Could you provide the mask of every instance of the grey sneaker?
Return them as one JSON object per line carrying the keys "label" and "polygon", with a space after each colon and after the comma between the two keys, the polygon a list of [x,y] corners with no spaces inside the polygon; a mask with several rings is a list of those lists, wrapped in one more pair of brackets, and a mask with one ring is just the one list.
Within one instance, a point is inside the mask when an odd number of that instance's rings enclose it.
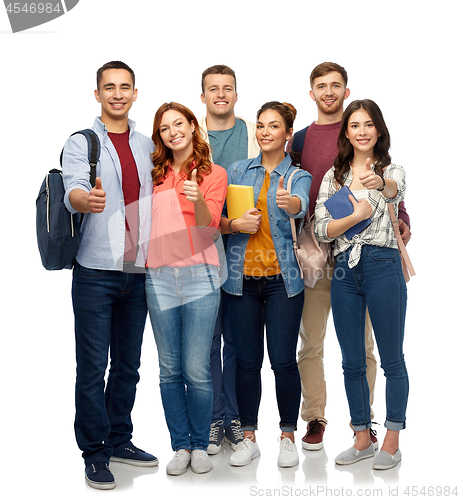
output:
{"label": "grey sneaker", "polygon": [[212,466],[210,458],[205,450],[195,449],[197,450],[192,450],[191,455],[191,468],[193,472],[198,474],[202,473],[206,473],[212,470]]}
{"label": "grey sneaker", "polygon": [[241,428],[241,424],[239,420],[235,419],[231,421],[230,425],[225,428],[225,436],[224,441],[229,443],[234,451],[239,443],[242,442],[244,438],[243,432]]}
{"label": "grey sneaker", "polygon": [[401,460],[402,456],[399,448],[394,455],[382,450],[375,456],[373,463],[373,468],[379,470],[383,470],[390,469],[396,466],[399,461]]}
{"label": "grey sneaker", "polygon": [[223,420],[219,420],[218,422],[212,423],[210,429],[209,444],[207,448],[207,452],[212,455],[217,454],[221,451],[221,444],[224,437],[224,431],[223,424],[224,424]]}
{"label": "grey sneaker", "polygon": [[174,456],[171,461],[167,464],[166,469],[167,474],[172,475],[180,475],[185,473],[190,462],[191,458],[191,454],[187,450],[181,449],[176,451]]}
{"label": "grey sneaker", "polygon": [[336,464],[343,465],[349,465],[357,462],[364,459],[370,458],[374,456],[374,447],[372,442],[371,444],[367,449],[360,451],[353,447],[346,450],[337,456],[335,459]]}

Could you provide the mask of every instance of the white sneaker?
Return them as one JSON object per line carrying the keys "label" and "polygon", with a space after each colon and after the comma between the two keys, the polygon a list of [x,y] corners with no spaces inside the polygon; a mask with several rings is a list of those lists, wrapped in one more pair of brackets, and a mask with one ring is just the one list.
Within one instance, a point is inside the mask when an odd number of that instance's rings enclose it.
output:
{"label": "white sneaker", "polygon": [[191,458],[191,454],[187,450],[181,449],[176,451],[174,456],[171,461],[167,464],[166,469],[167,474],[172,475],[180,475],[185,473],[190,462]]}
{"label": "white sneaker", "polygon": [[191,468],[193,472],[198,474],[201,473],[206,473],[212,470],[212,466],[211,461],[206,451],[198,449],[191,451]]}
{"label": "white sneaker", "polygon": [[244,440],[237,444],[235,451],[231,456],[229,461],[230,465],[235,466],[244,466],[250,464],[253,459],[260,456],[259,448],[257,443],[246,437]]}
{"label": "white sneaker", "polygon": [[297,450],[295,445],[289,438],[285,437],[283,438],[279,437],[277,441],[280,441],[280,449],[278,457],[278,467],[292,467],[298,464],[299,460]]}

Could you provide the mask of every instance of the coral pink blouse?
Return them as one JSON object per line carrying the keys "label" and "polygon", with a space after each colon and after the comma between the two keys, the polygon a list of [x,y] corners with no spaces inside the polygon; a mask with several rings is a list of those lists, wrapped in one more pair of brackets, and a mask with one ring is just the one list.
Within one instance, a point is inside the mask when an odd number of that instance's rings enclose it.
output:
{"label": "coral pink blouse", "polygon": [[187,200],[182,187],[187,176],[179,172],[176,176],[170,167],[162,184],[154,186],[152,204],[152,224],[147,261],[147,268],[157,268],[162,266],[177,267],[184,267],[204,263],[219,266],[218,253],[212,237],[218,230],[227,191],[227,171],[219,165],[212,164],[212,172],[204,177],[199,187],[213,217],[210,223],[206,228],[200,228],[195,225],[194,204]]}

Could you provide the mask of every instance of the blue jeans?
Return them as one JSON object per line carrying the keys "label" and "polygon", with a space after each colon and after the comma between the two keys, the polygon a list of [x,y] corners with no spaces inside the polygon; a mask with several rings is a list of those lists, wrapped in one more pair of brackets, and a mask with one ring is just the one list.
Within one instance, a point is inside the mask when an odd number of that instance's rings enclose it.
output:
{"label": "blue jeans", "polygon": [[348,266],[350,249],[337,256],[331,287],[331,302],[335,327],[342,353],[345,385],[351,416],[351,422],[355,431],[361,431],[371,426],[368,383],[366,377],[366,354],[364,336],[366,306],[368,308],[379,352],[381,363],[386,379],[386,428],[397,431],[405,428],[406,410],[409,387],[408,377],[403,354],[403,343],[407,296],[406,286],[403,275],[398,250],[368,245],[363,245],[359,263],[352,270]]}
{"label": "blue jeans", "polygon": [[301,386],[296,357],[297,351],[297,343],[304,298],[304,292],[288,298],[282,277],[278,275],[258,278],[243,276],[243,294],[239,296],[224,293],[224,327],[231,332],[235,347],[237,361],[236,376],[236,390],[242,430],[256,430],[258,425],[258,414],[262,392],[261,373],[264,354],[264,326],[266,330],[267,348],[273,372],[274,370],[276,395],[280,419],[280,429],[289,432],[296,430],[301,394]]}
{"label": "blue jeans", "polygon": [[211,342],[220,301],[220,280],[217,267],[202,264],[193,266],[179,268],[163,267],[148,270],[145,285],[148,308],[158,352],[160,371],[160,390],[166,421],[171,437],[171,444],[174,451],[181,449],[193,450],[198,449],[206,450],[208,446],[212,407],[212,386],[209,366]]}
{"label": "blue jeans", "polygon": [[[76,439],[86,464],[98,461],[108,461],[114,450],[130,442],[133,428],[131,418],[139,375],[141,348],[147,312],[143,274],[132,274],[120,272],[88,269],[76,264],[73,271],[72,294],[75,322],[77,372],[75,391],[76,410],[75,423]],[[110,352],[110,368],[107,384],[104,379]]]}
{"label": "blue jeans", "polygon": [[212,423],[222,420],[224,423],[224,427],[228,427],[233,419],[239,419],[239,415],[236,394],[236,356],[232,338],[230,332],[223,327],[223,301],[221,301],[214,331],[211,348],[210,362],[210,366],[213,390],[213,398]]}

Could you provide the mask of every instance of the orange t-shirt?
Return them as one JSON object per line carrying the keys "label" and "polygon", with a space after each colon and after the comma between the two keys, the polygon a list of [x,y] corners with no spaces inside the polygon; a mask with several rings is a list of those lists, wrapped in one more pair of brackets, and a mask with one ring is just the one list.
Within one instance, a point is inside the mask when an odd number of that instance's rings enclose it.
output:
{"label": "orange t-shirt", "polygon": [[269,217],[267,207],[267,195],[270,184],[270,175],[266,171],[264,182],[258,199],[256,208],[260,210],[262,214],[261,224],[258,231],[250,236],[246,249],[243,274],[249,276],[273,276],[281,272],[272,238],[269,222]]}

